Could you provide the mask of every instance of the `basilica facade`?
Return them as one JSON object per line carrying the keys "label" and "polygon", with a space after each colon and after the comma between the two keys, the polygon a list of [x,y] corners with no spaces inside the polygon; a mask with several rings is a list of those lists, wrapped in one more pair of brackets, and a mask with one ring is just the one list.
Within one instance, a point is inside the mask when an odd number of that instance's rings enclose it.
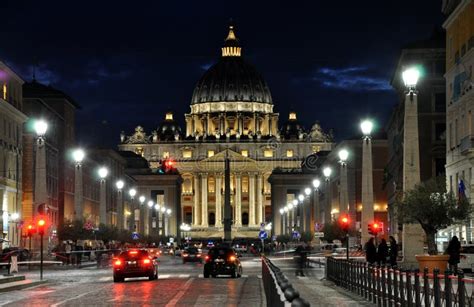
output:
{"label": "basilica facade", "polygon": [[244,59],[241,45],[231,25],[228,34],[221,49],[221,56],[215,65],[209,68],[197,83],[191,99],[190,112],[184,115],[186,126],[183,130],[170,112],[166,113],[163,121],[157,125],[156,130],[146,131],[141,126],[137,126],[132,134],[121,133],[119,147],[120,151],[132,151],[144,157],[149,163],[150,168],[157,170],[162,159],[171,159],[176,162],[176,167],[182,176],[181,199],[181,211],[182,221],[193,226],[190,235],[194,237],[223,237],[224,177],[224,161],[227,156],[230,160],[231,178],[231,202],[234,237],[256,237],[261,223],[271,222],[272,210],[278,210],[271,207],[271,188],[268,178],[275,169],[298,169],[306,156],[319,151],[330,151],[334,145],[331,133],[324,132],[317,122],[308,130],[299,123],[296,112],[290,112],[284,124],[280,123],[280,114],[275,111],[270,89],[260,73]]}

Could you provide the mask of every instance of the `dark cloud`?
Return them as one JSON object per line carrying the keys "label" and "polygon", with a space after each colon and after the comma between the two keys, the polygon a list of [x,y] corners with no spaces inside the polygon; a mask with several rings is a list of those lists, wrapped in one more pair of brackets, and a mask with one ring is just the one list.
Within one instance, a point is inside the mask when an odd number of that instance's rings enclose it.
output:
{"label": "dark cloud", "polygon": [[372,76],[370,75],[368,67],[360,67],[334,68],[320,68],[316,73],[312,80],[319,82],[324,87],[344,90],[349,91],[391,91],[392,89],[387,78]]}

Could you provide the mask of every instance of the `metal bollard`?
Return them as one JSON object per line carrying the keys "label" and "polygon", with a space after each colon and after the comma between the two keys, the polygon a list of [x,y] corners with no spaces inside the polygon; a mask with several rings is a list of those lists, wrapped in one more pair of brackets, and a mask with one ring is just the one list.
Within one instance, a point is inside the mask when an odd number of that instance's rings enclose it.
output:
{"label": "metal bollard", "polygon": [[287,301],[291,302],[295,299],[299,297],[299,292],[297,291],[290,285],[290,287],[289,287],[284,291],[284,295]]}
{"label": "metal bollard", "polygon": [[297,298],[296,298],[292,301],[291,302],[291,306],[294,307],[308,307],[311,305],[308,302],[303,299],[299,297]]}
{"label": "metal bollard", "polygon": [[449,269],[446,269],[444,275],[444,281],[445,285],[444,289],[445,305],[447,307],[451,307],[452,305],[452,285],[451,281],[450,276],[452,273]]}
{"label": "metal bollard", "polygon": [[464,272],[461,270],[458,274],[458,301],[459,307],[463,307],[466,306],[465,286],[464,281]]}
{"label": "metal bollard", "polygon": [[421,306],[421,297],[420,284],[419,271],[420,270],[416,269],[414,271],[415,284],[414,282],[415,292],[415,306]]}
{"label": "metal bollard", "polygon": [[425,306],[429,306],[431,305],[430,300],[430,289],[428,273],[428,268],[424,268],[423,275],[423,283],[424,281],[423,290],[424,300]]}
{"label": "metal bollard", "polygon": [[440,307],[441,305],[441,295],[439,279],[439,269],[434,269],[433,272],[433,288],[434,302],[433,302],[435,307]]}

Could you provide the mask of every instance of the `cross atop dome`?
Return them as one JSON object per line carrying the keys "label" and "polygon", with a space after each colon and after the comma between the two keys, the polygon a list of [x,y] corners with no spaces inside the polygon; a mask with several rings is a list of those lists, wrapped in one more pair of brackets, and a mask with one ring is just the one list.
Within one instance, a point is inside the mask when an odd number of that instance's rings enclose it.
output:
{"label": "cross atop dome", "polygon": [[240,57],[241,55],[241,48],[238,40],[234,32],[234,27],[235,26],[231,25],[229,26],[229,30],[226,40],[225,38],[224,46],[220,49],[222,49],[222,56],[225,57]]}

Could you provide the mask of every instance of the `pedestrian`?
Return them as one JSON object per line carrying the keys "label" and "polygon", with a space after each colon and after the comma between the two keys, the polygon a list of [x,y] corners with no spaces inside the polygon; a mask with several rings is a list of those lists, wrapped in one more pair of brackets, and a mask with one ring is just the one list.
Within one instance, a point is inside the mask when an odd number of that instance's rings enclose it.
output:
{"label": "pedestrian", "polygon": [[454,275],[457,275],[458,268],[458,264],[460,261],[460,253],[461,245],[457,237],[458,236],[453,236],[448,245],[446,252],[449,256],[449,261],[448,259],[449,266],[451,271],[454,272]]}
{"label": "pedestrian", "polygon": [[71,262],[71,252],[72,248],[70,244],[69,245],[69,241],[67,241],[65,245],[66,262],[68,266]]}
{"label": "pedestrian", "polygon": [[365,244],[366,260],[370,265],[374,264],[376,262],[377,252],[376,247],[374,243],[374,238],[370,238],[368,242]]}
{"label": "pedestrian", "polygon": [[304,274],[303,270],[306,259],[306,248],[303,244],[299,244],[301,245],[298,245],[295,251],[296,258],[297,262],[298,268],[295,272],[296,276],[304,276]]}
{"label": "pedestrian", "polygon": [[385,265],[386,263],[388,252],[388,248],[387,243],[385,239],[382,239],[380,244],[378,245],[377,252],[377,261],[378,265]]}
{"label": "pedestrian", "polygon": [[390,235],[389,240],[390,244],[389,253],[389,260],[390,266],[394,267],[397,266],[398,250],[398,246],[396,241],[394,237]]}

